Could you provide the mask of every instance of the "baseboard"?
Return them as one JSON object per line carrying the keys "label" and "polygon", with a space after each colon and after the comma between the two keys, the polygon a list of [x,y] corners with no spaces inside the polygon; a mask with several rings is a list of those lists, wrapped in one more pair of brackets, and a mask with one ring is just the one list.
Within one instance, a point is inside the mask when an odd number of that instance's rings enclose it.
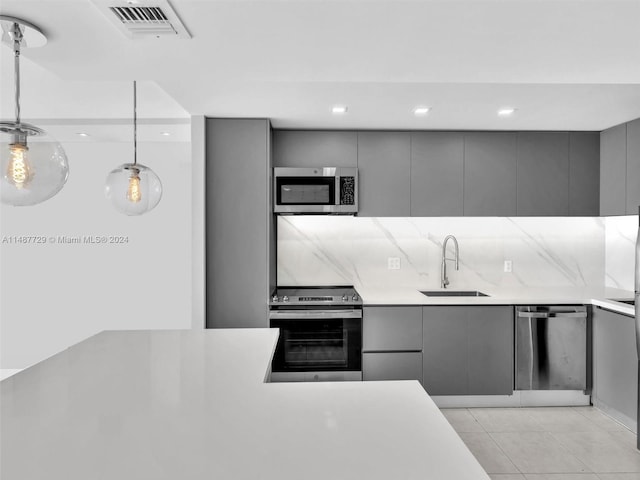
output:
{"label": "baseboard", "polygon": [[592,398],[581,391],[552,390],[554,391],[529,390],[527,391],[514,391],[513,395],[481,395],[459,396],[433,396],[431,397],[437,406],[441,408],[462,408],[495,407],[532,407],[555,406],[589,406]]}
{"label": "baseboard", "polygon": [[593,406],[599,409],[605,414],[624,426],[633,432],[637,434],[637,422],[633,419],[604,403],[594,398],[593,402]]}

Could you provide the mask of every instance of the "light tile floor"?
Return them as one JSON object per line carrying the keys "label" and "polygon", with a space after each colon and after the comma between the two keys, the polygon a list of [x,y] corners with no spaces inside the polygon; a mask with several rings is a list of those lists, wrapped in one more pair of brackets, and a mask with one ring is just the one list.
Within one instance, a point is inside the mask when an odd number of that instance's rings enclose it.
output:
{"label": "light tile floor", "polygon": [[493,480],[640,480],[640,452],[636,448],[636,435],[593,407],[543,407],[539,408],[491,408],[441,409],[445,416]]}

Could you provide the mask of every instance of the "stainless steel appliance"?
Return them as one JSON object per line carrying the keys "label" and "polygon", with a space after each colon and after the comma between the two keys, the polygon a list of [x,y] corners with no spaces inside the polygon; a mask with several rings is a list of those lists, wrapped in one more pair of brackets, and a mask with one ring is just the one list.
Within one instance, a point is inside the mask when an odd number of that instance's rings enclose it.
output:
{"label": "stainless steel appliance", "polygon": [[270,303],[270,327],[280,329],[280,335],[272,363],[271,382],[294,381],[362,381],[362,300],[354,288],[345,286],[335,287],[278,287],[272,296]]}
{"label": "stainless steel appliance", "polygon": [[358,210],[358,179],[357,168],[326,167],[308,168],[291,168],[275,167],[274,172],[274,212],[281,214],[345,214],[356,215]]}
{"label": "stainless steel appliance", "polygon": [[[640,310],[639,306],[640,288],[640,206],[639,209],[639,227],[636,241],[635,260],[635,275],[634,296],[636,337],[636,341],[638,361],[638,392],[640,395]],[[640,449],[640,396],[638,397],[637,426],[637,448]]]}
{"label": "stainless steel appliance", "polygon": [[560,306],[550,306],[520,306],[516,308],[515,349],[516,365],[515,390],[587,390],[587,311],[585,306],[564,305]]}

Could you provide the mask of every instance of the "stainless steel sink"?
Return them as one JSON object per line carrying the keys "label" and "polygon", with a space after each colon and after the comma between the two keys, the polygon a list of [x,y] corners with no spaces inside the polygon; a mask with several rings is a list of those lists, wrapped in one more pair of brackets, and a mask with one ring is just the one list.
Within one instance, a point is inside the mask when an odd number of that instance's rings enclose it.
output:
{"label": "stainless steel sink", "polygon": [[474,297],[487,297],[490,295],[477,291],[465,291],[443,290],[438,290],[434,291],[421,291],[422,294],[429,297],[465,297],[469,296]]}

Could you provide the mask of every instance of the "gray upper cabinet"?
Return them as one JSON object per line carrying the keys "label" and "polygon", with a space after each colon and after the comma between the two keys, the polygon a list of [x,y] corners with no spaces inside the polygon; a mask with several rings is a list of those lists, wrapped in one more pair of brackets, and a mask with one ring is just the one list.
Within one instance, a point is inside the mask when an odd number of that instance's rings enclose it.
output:
{"label": "gray upper cabinet", "polygon": [[411,216],[463,216],[463,185],[464,143],[462,134],[454,132],[413,132],[411,136]]}
{"label": "gray upper cabinet", "polygon": [[270,172],[270,126],[268,120],[252,119],[207,119],[206,126],[206,289],[206,328],[251,327],[268,327],[267,313],[268,309],[267,301],[273,281],[275,244],[269,242],[273,216],[270,212]]}
{"label": "gray upper cabinet", "polygon": [[516,167],[517,133],[488,133],[490,132],[466,133],[464,139],[464,216],[516,216]]}
{"label": "gray upper cabinet", "polygon": [[626,190],[627,124],[621,124],[603,131],[600,138],[600,215],[624,215],[626,212]]}
{"label": "gray upper cabinet", "polygon": [[401,132],[358,132],[358,158],[357,162],[359,179],[359,215],[380,217],[391,216],[406,217],[410,215],[410,195],[408,187],[410,183],[410,134]]}
{"label": "gray upper cabinet", "polygon": [[517,170],[517,214],[521,216],[565,216],[569,214],[569,134],[565,132],[519,132],[518,137]]}
{"label": "gray upper cabinet", "polygon": [[570,132],[569,138],[569,216],[598,216],[600,208],[599,202],[600,178],[600,134],[596,132]]}
{"label": "gray upper cabinet", "polygon": [[638,214],[638,208],[640,205],[640,118],[628,123],[627,122],[626,156],[626,214]]}
{"label": "gray upper cabinet", "polygon": [[594,132],[452,132],[430,131],[399,132],[381,131],[320,131],[278,130],[273,132],[273,164],[282,167],[316,167],[320,166],[359,167],[359,215],[376,217],[499,216],[593,216],[600,214],[615,214],[636,213],[640,200],[640,119],[628,125],[634,133],[634,140],[627,143],[626,125],[600,133]]}
{"label": "gray upper cabinet", "polygon": [[357,132],[348,131],[310,131],[278,130],[273,133],[273,161],[275,167],[356,167],[358,158]]}

